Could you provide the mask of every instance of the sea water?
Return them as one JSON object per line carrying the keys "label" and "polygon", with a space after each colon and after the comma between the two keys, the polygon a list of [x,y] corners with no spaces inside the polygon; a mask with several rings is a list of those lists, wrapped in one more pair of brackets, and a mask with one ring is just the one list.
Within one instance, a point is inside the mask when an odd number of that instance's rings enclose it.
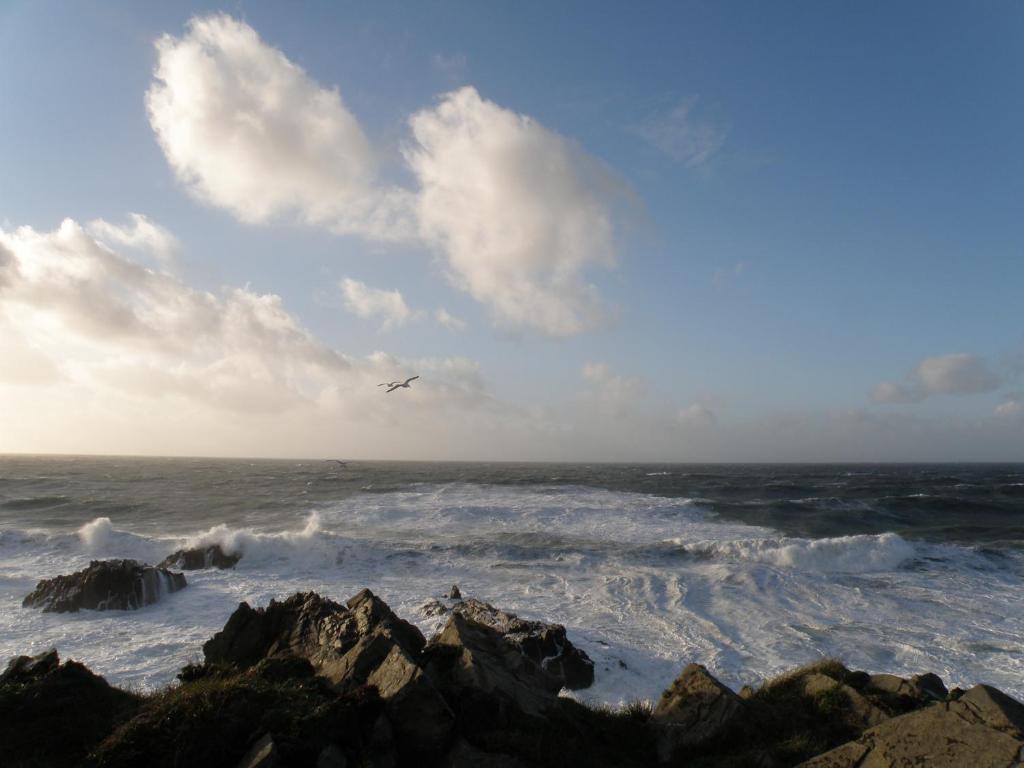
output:
{"label": "sea water", "polygon": [[[421,605],[452,587],[527,618],[564,623],[572,640],[595,660],[596,683],[580,697],[613,705],[633,699],[655,699],[687,662],[701,663],[735,689],[824,656],[838,657],[853,668],[902,674],[935,671],[950,685],[988,682],[1021,699],[1024,690],[1024,465],[657,465],[352,462],[343,469],[329,462],[0,456],[0,658],[56,647],[65,658],[76,658],[115,683],[146,690],[170,683],[182,664],[202,659],[202,643],[218,631],[241,600],[255,606],[308,589],[341,601],[367,586],[430,636],[439,621],[420,612]],[[141,610],[49,614],[20,606],[38,580],[84,568],[91,559],[132,558],[154,564],[179,547],[216,544],[243,557],[234,570],[188,571],[189,587]]]}

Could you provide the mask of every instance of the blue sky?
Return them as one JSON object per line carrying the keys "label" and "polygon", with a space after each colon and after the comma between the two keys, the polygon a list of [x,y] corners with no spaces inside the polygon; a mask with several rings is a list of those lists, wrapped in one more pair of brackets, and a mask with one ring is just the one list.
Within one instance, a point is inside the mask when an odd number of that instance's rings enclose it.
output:
{"label": "blue sky", "polygon": [[[250,413],[230,393],[254,366],[274,379],[253,341],[202,330],[203,354],[119,344],[110,329],[87,338],[88,316],[59,310],[53,283],[9,288],[6,306],[10,382],[0,377],[0,450],[289,455],[340,453],[378,457],[724,460],[1024,459],[1024,312],[1020,296],[1024,285],[1024,95],[1024,7],[1018,4],[746,3],[552,4],[173,4],[8,2],[0,7],[0,225],[22,274],[67,217],[85,227],[84,239],[173,276],[177,290],[273,297],[310,342],[345,358],[345,375],[296,368]],[[414,235],[400,239],[315,213],[316,196],[252,220],[253,207],[278,176],[245,174],[280,149],[267,144],[237,166],[240,181],[215,200],[174,163],[160,132],[184,114],[179,103],[158,129],[146,93],[160,86],[158,37],[183,47],[191,21],[222,13],[259,37],[258,50],[300,67],[312,93],[334,91],[364,137],[376,169],[372,186],[323,187],[351,202],[391,189],[412,197]],[[446,163],[433,188],[444,192],[478,171],[501,186],[503,172],[528,177],[521,194],[465,216],[422,196],[437,163]],[[585,242],[563,248],[539,236],[511,263],[452,246],[453,238],[499,233],[497,246],[533,225],[554,233],[575,211],[584,217]],[[505,130],[516,154],[466,155],[442,117],[447,95],[468,85],[477,96],[459,107],[479,122],[481,143]],[[173,260],[158,267],[138,248],[120,247],[88,222],[125,226],[134,211],[176,238]],[[167,291],[112,284],[108,263],[89,295],[148,318]],[[421,372],[423,386],[397,406],[365,394],[376,374]],[[221,148],[188,145],[187,161],[225,177]],[[372,301],[372,291],[398,291],[409,315],[400,321]],[[424,150],[409,124],[415,114],[443,133],[443,143]],[[211,394],[202,384],[223,368],[229,357],[238,380]],[[55,415],[47,425],[22,417],[44,395]],[[533,311],[508,286],[521,276],[540,297]],[[347,277],[364,287],[362,318],[339,284]],[[544,202],[562,221],[538,224],[530,182]],[[547,265],[561,264],[571,276],[549,287]],[[454,330],[434,321],[440,306],[465,326]],[[430,171],[409,163],[409,147],[429,155]],[[146,330],[154,339],[194,324]],[[213,116],[233,125],[232,101]],[[590,320],[588,284],[601,296]],[[513,127],[526,115],[541,133]],[[196,425],[213,423],[209,436],[197,440]],[[608,237],[591,234],[606,215]],[[572,182],[551,169],[564,160]]]}

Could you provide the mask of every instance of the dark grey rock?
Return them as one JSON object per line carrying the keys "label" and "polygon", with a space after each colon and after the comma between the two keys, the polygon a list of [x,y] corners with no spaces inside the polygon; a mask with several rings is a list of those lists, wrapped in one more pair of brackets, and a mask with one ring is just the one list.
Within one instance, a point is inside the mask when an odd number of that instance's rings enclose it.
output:
{"label": "dark grey rock", "polygon": [[219,545],[212,545],[201,548],[180,549],[174,552],[158,564],[158,568],[174,568],[180,570],[193,570],[213,568],[220,569],[234,568],[241,558],[241,554],[226,554]]}
{"label": "dark grey rock", "polygon": [[159,601],[164,595],[184,588],[187,584],[184,574],[146,565],[133,560],[91,561],[88,568],[78,572],[40,581],[32,592],[23,600],[22,607],[42,607],[45,612],[76,612],[82,609],[105,610],[121,610],[136,609]]}

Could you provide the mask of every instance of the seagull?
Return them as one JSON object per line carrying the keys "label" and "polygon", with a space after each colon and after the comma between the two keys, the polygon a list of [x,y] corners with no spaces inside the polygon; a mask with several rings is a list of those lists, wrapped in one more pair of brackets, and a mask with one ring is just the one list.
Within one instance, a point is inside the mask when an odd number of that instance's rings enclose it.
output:
{"label": "seagull", "polygon": [[347,466],[347,462],[336,459],[328,459],[324,461],[327,462],[332,462],[337,463],[339,467],[345,467]]}
{"label": "seagull", "polygon": [[400,384],[402,382],[393,381],[391,382],[387,382],[378,384],[377,386],[380,387],[393,387]]}
{"label": "seagull", "polygon": [[388,393],[392,392],[399,388],[410,388],[410,382],[419,378],[419,376],[417,375],[407,379],[404,383],[396,382],[392,382],[387,386],[391,387],[385,391]]}

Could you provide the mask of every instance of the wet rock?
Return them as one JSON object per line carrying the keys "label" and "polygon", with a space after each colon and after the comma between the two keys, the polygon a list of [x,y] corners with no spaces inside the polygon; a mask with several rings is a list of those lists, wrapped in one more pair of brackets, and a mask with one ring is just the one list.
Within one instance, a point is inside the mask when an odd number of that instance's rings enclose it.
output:
{"label": "wet rock", "polygon": [[567,639],[565,627],[561,625],[525,620],[474,598],[468,598],[453,606],[452,612],[478,623],[493,628],[522,653],[536,662],[547,672],[569,689],[583,689],[592,685],[594,678],[594,664],[585,652],[577,648]]}
{"label": "wet rock", "polygon": [[723,734],[743,712],[743,702],[736,694],[718,681],[701,665],[690,663],[663,694],[651,717],[651,722],[661,727],[658,742],[658,757],[663,762],[669,762],[680,749],[696,746],[713,740]]}
{"label": "wet rock", "polygon": [[241,558],[241,554],[226,554],[219,544],[210,546],[177,550],[158,564],[158,568],[172,568],[180,570],[193,570],[213,568],[220,569],[234,568]]}
{"label": "wet rock", "polygon": [[11,660],[0,679],[0,765],[9,766],[79,765],[84,755],[120,722],[132,715],[139,705],[136,697],[112,687],[102,678],[75,661],[60,662],[57,652],[50,650],[33,657],[21,656]]}
{"label": "wet rock", "polygon": [[449,612],[449,608],[439,600],[433,599],[421,606],[419,611],[422,616],[429,618],[434,618],[442,616]]}
{"label": "wet rock", "polygon": [[460,591],[458,585],[453,585],[447,596],[450,600],[461,600],[462,596]]}
{"label": "wet rock", "polygon": [[40,581],[35,588],[23,601],[23,607],[42,607],[45,612],[76,612],[82,609],[105,610],[121,610],[136,609],[157,602],[163,595],[183,589],[186,585],[185,575],[146,565],[133,560],[91,561],[88,568],[78,572]]}
{"label": "wet rock", "polygon": [[494,628],[468,619],[459,613],[453,613],[441,633],[432,640],[426,651],[426,671],[451,701],[462,698],[467,692],[471,696],[482,694],[489,704],[505,705],[531,716],[541,716],[554,702],[562,684]]}
{"label": "wet rock", "polygon": [[989,686],[979,685],[966,692],[959,700],[933,704],[911,713],[892,718],[866,731],[858,738],[803,763],[806,768],[886,768],[899,766],[926,765],[936,768],[958,768],[965,765],[974,768],[1005,768],[1019,764],[1024,751],[1024,705]]}

